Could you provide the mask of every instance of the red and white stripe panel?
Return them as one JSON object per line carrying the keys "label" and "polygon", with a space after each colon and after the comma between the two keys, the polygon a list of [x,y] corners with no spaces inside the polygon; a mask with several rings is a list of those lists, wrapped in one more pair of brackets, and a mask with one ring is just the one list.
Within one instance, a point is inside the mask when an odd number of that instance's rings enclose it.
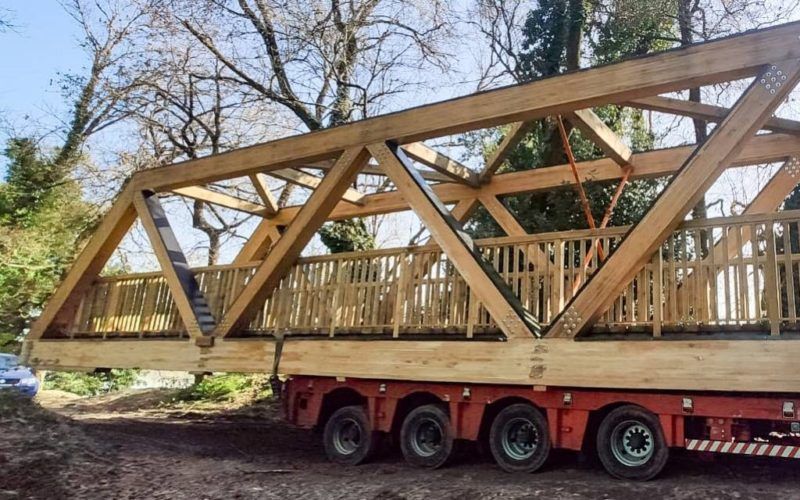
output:
{"label": "red and white stripe panel", "polygon": [[788,458],[800,458],[800,446],[781,445],[766,443],[744,442],[731,442],[707,440],[687,439],[685,442],[687,450],[693,451],[722,453]]}

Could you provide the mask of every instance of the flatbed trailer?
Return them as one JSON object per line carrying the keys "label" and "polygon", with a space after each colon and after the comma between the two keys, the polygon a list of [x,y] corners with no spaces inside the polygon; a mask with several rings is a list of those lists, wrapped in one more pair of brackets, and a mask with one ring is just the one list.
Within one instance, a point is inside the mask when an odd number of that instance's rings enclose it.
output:
{"label": "flatbed trailer", "polygon": [[[323,428],[328,455],[345,464],[368,459],[381,433],[395,433],[409,462],[434,468],[447,462],[455,439],[485,439],[499,464],[507,470],[533,471],[543,464],[552,448],[578,449],[594,443],[607,470],[618,477],[647,480],[662,469],[670,448],[794,458],[797,454],[800,334],[800,211],[780,209],[800,178],[800,122],[773,116],[800,79],[800,24],[792,23],[609,65],[560,75],[137,173],[128,181],[33,326],[23,348],[30,363],[42,369],[150,368],[208,372],[254,372],[289,375],[286,397],[291,422]],[[669,177],[660,195],[637,225],[528,235],[501,198],[533,192],[569,188],[587,181],[617,181]],[[190,198],[258,216],[261,221],[232,264],[191,269],[159,200],[169,195]],[[308,257],[300,254],[324,221],[412,210],[432,235],[430,245]],[[590,108],[609,104],[685,116],[718,124],[702,144],[634,153]],[[536,120],[565,118],[607,155],[596,160],[506,173],[497,171]],[[686,215],[725,169],[767,163],[782,165],[741,215],[686,221]],[[469,169],[423,141],[499,125],[504,137],[479,171]],[[162,271],[101,277],[103,267],[137,219],[146,231]],[[680,100],[662,94],[744,79],[751,82],[731,109]],[[264,175],[314,187],[306,203],[278,208],[268,191]],[[473,242],[461,226],[482,205],[507,235]],[[261,200],[238,198],[208,185],[241,177],[251,181]],[[351,187],[358,175],[385,176],[396,189],[365,194]]]}
{"label": "flatbed trailer", "polygon": [[290,378],[283,389],[286,420],[304,429],[324,429],[324,443],[329,459],[352,466],[370,458],[381,441],[389,437],[399,440],[405,456],[411,463],[425,467],[440,467],[450,460],[455,440],[479,442],[490,452],[500,467],[510,472],[535,470],[544,463],[552,449],[596,452],[608,472],[621,479],[644,480],[656,476],[667,462],[670,449],[685,449],[689,451],[793,459],[800,458],[800,416],[798,412],[799,395],[718,394],[703,392],[647,391],[621,391],[490,384],[454,384],[300,376]]}

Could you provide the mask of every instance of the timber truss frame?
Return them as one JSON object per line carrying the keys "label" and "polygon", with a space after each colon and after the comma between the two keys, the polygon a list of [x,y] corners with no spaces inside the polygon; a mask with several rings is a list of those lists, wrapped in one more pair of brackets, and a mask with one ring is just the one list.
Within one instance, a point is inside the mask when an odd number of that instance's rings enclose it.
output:
{"label": "timber truss frame", "polygon": [[[585,332],[696,202],[727,167],[781,161],[800,153],[800,123],[771,116],[800,79],[800,23],[791,24],[447,101],[199,159],[136,173],[123,189],[33,327],[28,339],[36,341],[51,332],[70,329],[81,299],[138,216],[148,234],[189,335],[203,347],[246,327],[324,221],[413,209],[510,341],[543,336],[573,338]],[[546,332],[524,309],[495,271],[485,264],[460,226],[480,202],[509,235],[524,234],[524,229],[499,199],[505,196],[557,188],[574,182],[569,164],[505,174],[497,172],[537,119],[562,115],[592,139],[608,157],[576,164],[580,181],[622,180],[673,175],[670,183],[640,223],[631,228],[619,247],[582,287]],[[181,195],[264,218],[235,262],[259,262],[253,276],[222,318],[212,318],[157,199],[167,195]],[[611,103],[695,117],[719,123],[702,145],[633,153],[590,109]],[[509,125],[504,137],[479,173],[425,145],[422,141],[481,128]],[[731,110],[665,98],[661,94],[746,78],[754,81]],[[314,189],[305,205],[279,209],[266,181],[268,175]],[[207,185],[241,177],[250,179],[261,203],[224,194]],[[358,174],[385,175],[397,188],[393,191],[364,195],[351,187]],[[443,207],[445,203],[457,203],[453,214]],[[324,175],[317,176],[300,169],[317,169]],[[426,166],[426,170],[417,169],[411,160]],[[773,133],[756,135],[762,129]]]}

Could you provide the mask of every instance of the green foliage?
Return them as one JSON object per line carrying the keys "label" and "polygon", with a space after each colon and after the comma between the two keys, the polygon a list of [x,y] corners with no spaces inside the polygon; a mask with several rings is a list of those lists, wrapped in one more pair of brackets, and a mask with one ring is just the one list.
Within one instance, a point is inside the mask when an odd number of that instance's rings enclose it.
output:
{"label": "green foliage", "polygon": [[363,219],[358,218],[327,223],[320,228],[319,232],[321,240],[329,249],[333,253],[371,250],[375,248],[375,239],[366,226]]}
{"label": "green foliage", "polygon": [[9,163],[5,182],[0,182],[0,339],[17,338],[24,334],[32,318],[38,313],[76,251],[76,247],[91,221],[89,205],[82,200],[80,187],[68,175],[69,168],[55,164],[41,153],[32,140],[16,138],[9,141],[4,153]]}
{"label": "green foliage", "polygon": [[76,372],[47,372],[45,379],[45,389],[59,390],[83,396],[92,396],[126,389],[132,386],[138,373],[136,370],[122,369],[114,369],[106,372],[88,374]]}
{"label": "green foliage", "polygon": [[254,375],[238,373],[228,373],[204,377],[202,381],[180,392],[176,398],[177,400],[192,401],[218,401],[229,400],[241,397],[245,397],[256,400],[268,397],[271,393],[267,375]]}
{"label": "green foliage", "polygon": [[[561,73],[570,67],[569,58],[592,49],[592,64],[612,62],[626,56],[641,54],[668,47],[675,7],[653,7],[664,2],[648,2],[644,0],[621,0],[583,4],[579,1],[547,0],[539,2],[525,20],[524,46],[520,48],[526,78],[531,79]],[[511,197],[504,200],[529,233],[588,228],[578,194],[572,185],[557,189]],[[550,119],[537,122],[529,134],[509,156],[501,171],[526,170],[568,163],[556,122]],[[636,151],[652,149],[655,138],[648,128],[641,111],[612,105],[594,109],[598,116]],[[608,224],[614,226],[634,223],[641,218],[662,188],[662,182],[655,180],[634,180],[626,186]],[[601,221],[618,183],[614,182],[583,183],[595,221]],[[566,123],[570,138],[570,145],[577,160],[584,161],[606,156],[596,145]],[[478,211],[469,227],[476,237],[498,236],[502,233],[486,212]],[[471,138],[465,145],[480,148],[487,157],[500,141],[504,131]],[[586,12],[589,5],[595,10]]]}

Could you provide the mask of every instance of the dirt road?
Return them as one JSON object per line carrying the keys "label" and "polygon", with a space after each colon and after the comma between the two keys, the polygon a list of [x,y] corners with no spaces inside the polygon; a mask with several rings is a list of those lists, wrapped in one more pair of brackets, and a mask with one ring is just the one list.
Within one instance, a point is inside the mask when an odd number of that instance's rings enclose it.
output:
{"label": "dirt road", "polygon": [[152,397],[133,396],[126,399],[72,400],[44,397],[41,408],[22,401],[0,400],[0,498],[153,498],[176,499],[257,498],[423,499],[526,498],[567,499],[750,498],[800,498],[800,464],[780,460],[707,459],[676,453],[662,477],[647,483],[630,483],[611,479],[594,464],[567,452],[554,457],[543,472],[531,475],[510,475],[502,472],[472,450],[464,450],[461,459],[446,469],[427,472],[406,466],[396,452],[387,452],[374,463],[348,469],[326,463],[317,434],[292,428],[281,421],[275,407],[263,406],[242,410],[202,412],[166,410],[154,403]]}

